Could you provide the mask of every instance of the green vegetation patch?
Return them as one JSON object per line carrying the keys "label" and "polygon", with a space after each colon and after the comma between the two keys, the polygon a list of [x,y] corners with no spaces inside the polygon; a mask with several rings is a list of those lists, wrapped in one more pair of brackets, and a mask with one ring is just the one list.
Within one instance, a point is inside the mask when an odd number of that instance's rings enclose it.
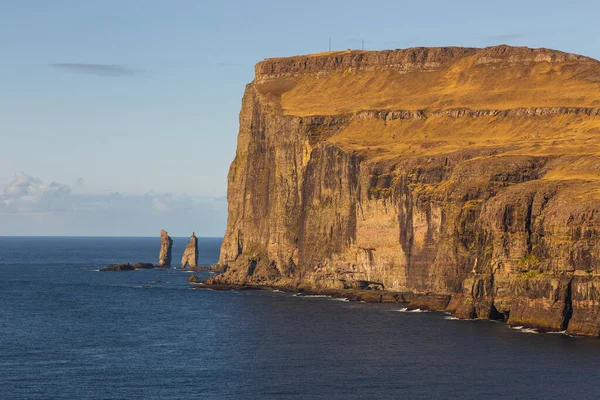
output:
{"label": "green vegetation patch", "polygon": [[533,269],[535,270],[531,270],[521,273],[521,277],[525,279],[534,279],[539,278],[544,276],[544,273],[537,269]]}
{"label": "green vegetation patch", "polygon": [[529,253],[521,259],[519,261],[519,270],[522,272],[529,272],[532,270],[538,270],[540,265],[541,265],[541,262],[538,257],[533,254]]}

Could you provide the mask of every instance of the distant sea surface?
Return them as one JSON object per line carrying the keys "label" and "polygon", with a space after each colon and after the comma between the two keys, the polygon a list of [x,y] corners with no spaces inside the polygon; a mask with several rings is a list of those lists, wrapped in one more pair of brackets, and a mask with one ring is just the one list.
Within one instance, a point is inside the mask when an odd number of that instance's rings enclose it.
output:
{"label": "distant sea surface", "polygon": [[[105,264],[129,261],[157,262],[160,243],[158,238],[95,238],[1,237],[0,242],[0,399],[326,399],[600,399],[600,340],[571,338],[562,334],[532,334],[488,321],[456,321],[441,313],[402,312],[402,305],[384,305],[349,302],[323,297],[301,297],[275,291],[221,291],[191,290],[186,282],[191,273],[175,269],[122,272],[97,272]],[[221,238],[199,238],[200,264],[209,265],[217,261]],[[174,238],[173,263],[179,262],[188,238]]]}

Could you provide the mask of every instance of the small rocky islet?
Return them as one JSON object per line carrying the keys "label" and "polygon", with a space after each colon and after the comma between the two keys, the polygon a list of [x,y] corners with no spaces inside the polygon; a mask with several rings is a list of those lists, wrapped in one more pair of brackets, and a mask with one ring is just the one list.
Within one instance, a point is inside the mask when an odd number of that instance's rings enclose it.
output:
{"label": "small rocky islet", "polygon": [[[159,255],[159,260],[156,265],[151,263],[141,262],[132,263],[128,262],[110,264],[99,270],[101,271],[106,272],[114,272],[131,271],[139,269],[143,269],[166,268],[171,267],[172,251],[173,240],[172,239],[165,230],[161,230],[160,235],[161,243]],[[212,268],[208,267],[200,267],[197,265],[198,257],[198,246],[197,239],[194,232],[192,234],[188,244],[185,249],[181,264],[181,268],[187,268],[191,270],[208,270]]]}
{"label": "small rocky islet", "polygon": [[115,264],[110,264],[100,270],[103,271],[130,271],[138,269],[151,269],[155,266],[151,263],[138,262],[132,264],[128,262],[123,263]]}

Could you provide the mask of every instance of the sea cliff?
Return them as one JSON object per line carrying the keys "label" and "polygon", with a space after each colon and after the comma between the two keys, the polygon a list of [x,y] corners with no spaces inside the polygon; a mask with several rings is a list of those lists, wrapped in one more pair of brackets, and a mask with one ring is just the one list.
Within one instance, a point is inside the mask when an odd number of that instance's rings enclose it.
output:
{"label": "sea cliff", "polygon": [[393,298],[410,300],[412,305],[451,312],[460,317],[504,319],[511,324],[589,336],[600,336],[600,63],[590,58],[546,49],[500,46],[485,48],[418,48],[388,51],[347,51],[265,60],[256,66],[255,80],[247,86],[243,97],[237,151],[228,176],[228,223],[218,265],[225,272],[208,281],[213,284],[258,285],[319,291],[368,290],[403,294]]}

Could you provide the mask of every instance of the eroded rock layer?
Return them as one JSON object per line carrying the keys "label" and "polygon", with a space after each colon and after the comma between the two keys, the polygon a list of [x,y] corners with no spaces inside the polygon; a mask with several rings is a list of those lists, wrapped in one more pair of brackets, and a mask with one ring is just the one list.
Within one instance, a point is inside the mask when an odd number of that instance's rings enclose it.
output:
{"label": "eroded rock layer", "polygon": [[243,98],[237,152],[228,176],[229,219],[219,263],[227,271],[211,280],[216,284],[240,284],[319,289],[367,289],[429,295],[430,308],[445,309],[461,317],[505,319],[508,323],[598,337],[600,330],[600,62],[589,58],[550,50],[499,46],[482,49],[458,48],[420,48],[380,52],[352,51],[267,60],[257,64],[255,81],[248,85]]}

